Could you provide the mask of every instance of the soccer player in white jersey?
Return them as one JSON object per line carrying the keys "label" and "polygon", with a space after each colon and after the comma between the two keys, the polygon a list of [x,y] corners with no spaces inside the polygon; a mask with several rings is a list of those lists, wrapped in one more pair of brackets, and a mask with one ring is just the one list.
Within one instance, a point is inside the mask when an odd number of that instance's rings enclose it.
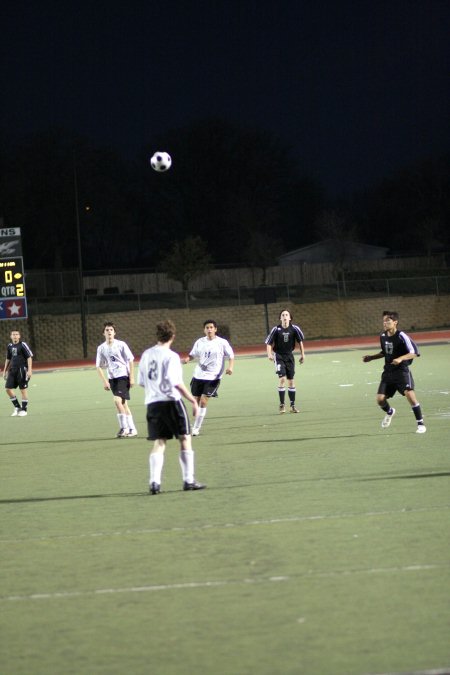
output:
{"label": "soccer player in white jersey", "polygon": [[[232,375],[234,364],[234,351],[227,340],[217,335],[217,323],[212,320],[206,320],[204,324],[205,337],[199,338],[194,344],[188,356],[181,361],[185,364],[194,359],[198,359],[191,382],[191,392],[199,404],[199,412],[194,421],[192,436],[198,436],[206,415],[208,402],[211,397],[217,397],[217,393],[224,370],[227,375]],[[228,366],[225,371],[225,361],[228,357]]]}
{"label": "soccer player in white jersey", "polygon": [[[130,389],[134,384],[134,357],[126,342],[119,340],[115,338],[116,332],[114,323],[105,321],[103,334],[106,341],[97,347],[96,364],[97,371],[102,381],[105,390],[112,391],[116,408],[119,425],[119,430],[116,434],[116,438],[133,437],[138,435],[128,403],[130,399]],[[104,373],[106,368],[107,378]]]}
{"label": "soccer player in white jersey", "polygon": [[172,321],[166,320],[157,324],[156,329],[157,344],[144,352],[140,360],[138,375],[138,383],[145,388],[145,402],[147,406],[148,439],[154,442],[149,457],[149,468],[150,472],[149,491],[152,496],[161,492],[161,481],[166,441],[174,437],[178,439],[180,446],[179,460],[182,473],[183,491],[202,490],[207,486],[198,482],[194,479],[194,452],[192,447],[189,418],[182,396],[192,404],[194,418],[198,413],[198,403],[183,382],[181,362],[178,354],[171,349],[175,336],[175,326]]}

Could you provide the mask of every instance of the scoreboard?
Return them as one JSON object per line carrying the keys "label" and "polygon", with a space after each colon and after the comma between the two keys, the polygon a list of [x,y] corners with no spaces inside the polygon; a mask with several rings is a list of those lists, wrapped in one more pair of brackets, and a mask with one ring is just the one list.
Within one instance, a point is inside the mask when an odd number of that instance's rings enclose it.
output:
{"label": "scoreboard", "polygon": [[21,253],[20,240],[20,228],[11,228],[10,230],[0,230],[0,320],[7,319],[23,319],[28,317],[24,272],[23,259],[21,255],[16,255]]}
{"label": "scoreboard", "polygon": [[11,296],[16,297],[25,297],[25,292],[24,281],[23,262],[23,258],[12,258],[7,260],[0,260],[1,280],[1,288],[0,292],[3,297]]}

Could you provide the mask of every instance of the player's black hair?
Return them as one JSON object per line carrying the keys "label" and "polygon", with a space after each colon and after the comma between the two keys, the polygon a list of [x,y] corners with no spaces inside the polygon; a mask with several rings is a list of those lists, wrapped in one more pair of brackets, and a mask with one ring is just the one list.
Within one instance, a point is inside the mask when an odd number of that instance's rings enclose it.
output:
{"label": "player's black hair", "polygon": [[382,317],[384,317],[386,316],[394,321],[399,321],[399,313],[395,311],[386,311],[388,310],[384,311],[383,310]]}
{"label": "player's black hair", "polygon": [[217,329],[217,325],[216,321],[212,320],[205,320],[203,326],[205,328],[207,324],[213,324],[216,329]]}
{"label": "player's black hair", "polygon": [[104,330],[107,327],[113,327],[113,328],[116,332],[116,327],[114,323],[111,321],[105,321],[103,327],[104,325]]}
{"label": "player's black hair", "polygon": [[156,333],[157,341],[163,343],[169,342],[175,334],[176,328],[174,322],[168,319],[161,322],[156,325]]}

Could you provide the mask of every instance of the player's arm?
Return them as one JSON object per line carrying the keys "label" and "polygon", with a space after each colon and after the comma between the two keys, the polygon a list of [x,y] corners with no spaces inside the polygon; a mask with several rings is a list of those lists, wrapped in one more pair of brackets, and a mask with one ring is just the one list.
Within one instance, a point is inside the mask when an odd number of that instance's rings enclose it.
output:
{"label": "player's arm", "polygon": [[398,357],[392,360],[392,364],[395,365],[400,365],[401,363],[402,362],[406,360],[409,361],[415,358],[419,355],[415,352],[413,351]]}
{"label": "player's arm", "polygon": [[3,378],[6,379],[7,379],[7,373],[9,369],[10,365],[10,359],[6,358],[4,366],[3,374]]}
{"label": "player's arm", "polygon": [[145,387],[146,367],[146,362],[144,365],[144,358],[141,358],[138,369],[138,385],[142,387]]}
{"label": "player's arm", "polygon": [[185,399],[189,401],[192,405],[193,417],[197,416],[198,412],[198,405],[197,401],[185,385],[181,382],[175,386]]}
{"label": "player's arm", "polygon": [[300,355],[299,362],[301,365],[304,361],[305,357],[305,352],[304,348],[303,339],[299,344],[300,350]]}
{"label": "player's arm", "polygon": [[97,366],[97,372],[99,376],[103,383],[104,389],[106,390],[110,390],[110,386],[109,382],[106,378],[104,374],[103,369],[99,366]]}
{"label": "player's arm", "polygon": [[274,360],[274,354],[272,346],[273,345],[268,343],[266,346],[267,351],[267,355],[270,360]]}
{"label": "player's arm", "polygon": [[130,387],[133,387],[135,383],[134,370],[134,362],[135,361],[132,360],[128,361],[128,369],[129,375]]}
{"label": "player's arm", "polygon": [[362,357],[363,362],[366,363],[377,359],[384,358],[384,356],[385,356],[383,351],[381,351],[376,354],[372,355],[366,355]]}
{"label": "player's arm", "polygon": [[228,361],[228,367],[225,372],[226,372],[227,375],[231,375],[233,373],[234,363],[234,357],[230,357]]}
{"label": "player's arm", "polygon": [[27,378],[28,380],[31,378],[32,374],[32,358],[30,355],[27,359]]}
{"label": "player's arm", "polygon": [[199,354],[197,347],[197,341],[193,346],[190,353],[184,358],[180,359],[182,364],[186,364],[190,362],[191,361],[195,360],[196,357],[200,357],[201,353]]}

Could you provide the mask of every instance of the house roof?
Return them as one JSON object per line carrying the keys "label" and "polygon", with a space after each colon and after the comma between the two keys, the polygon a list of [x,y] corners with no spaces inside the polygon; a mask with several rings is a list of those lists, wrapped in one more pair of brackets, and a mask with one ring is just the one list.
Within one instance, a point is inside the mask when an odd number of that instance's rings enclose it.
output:
{"label": "house roof", "polygon": [[389,249],[388,247],[373,245],[352,241],[348,241],[332,238],[328,238],[303,247],[289,251],[279,257],[281,258],[308,251],[315,249],[324,248],[328,249],[330,246],[334,246],[338,243],[341,245],[346,242],[350,248],[357,247],[361,249],[376,250],[387,253]]}

